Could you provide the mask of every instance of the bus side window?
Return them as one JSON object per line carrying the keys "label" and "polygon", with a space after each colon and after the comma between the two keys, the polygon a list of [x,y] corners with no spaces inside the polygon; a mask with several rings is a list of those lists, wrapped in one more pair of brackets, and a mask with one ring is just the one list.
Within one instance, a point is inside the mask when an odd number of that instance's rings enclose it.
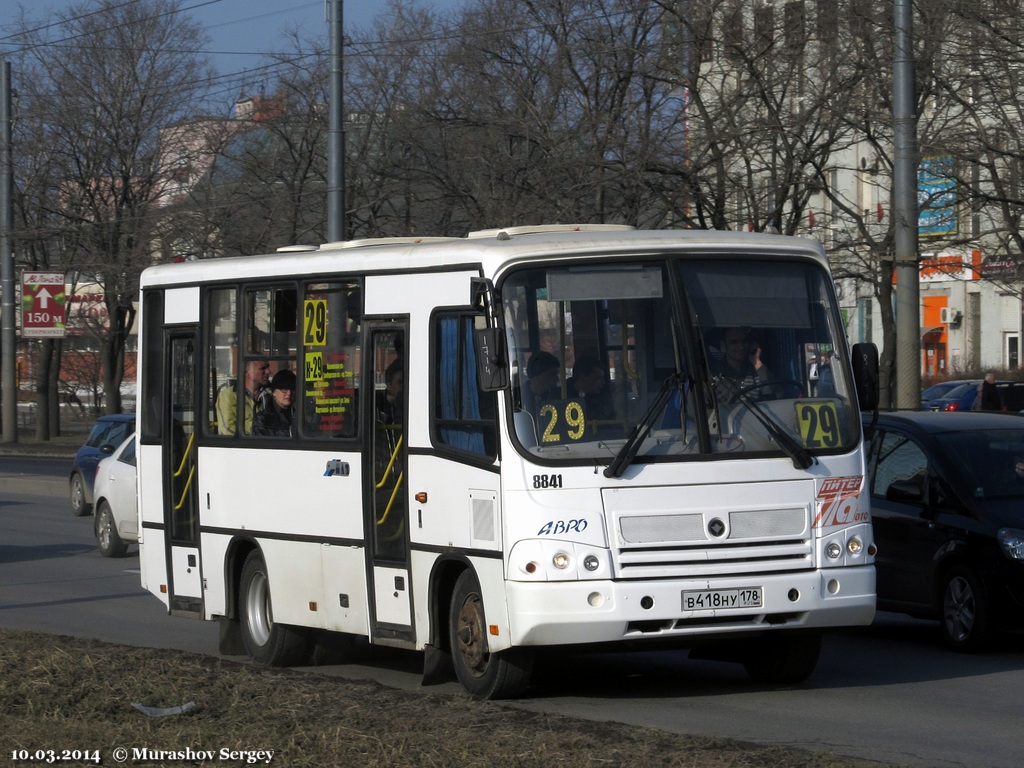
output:
{"label": "bus side window", "polygon": [[237,293],[234,287],[207,291],[207,313],[206,362],[207,430],[209,434],[231,435],[217,409],[218,398],[223,404],[225,391],[238,386],[238,365]]}
{"label": "bus side window", "polygon": [[[301,343],[300,358],[296,367],[302,397],[296,397],[297,406],[301,402],[301,420],[297,414],[305,436],[313,438],[355,438],[358,433],[358,368],[361,358],[362,292],[359,280],[313,283],[305,286],[302,304],[298,307],[299,317],[298,331]],[[368,390],[372,396],[373,387],[371,381]]]}
{"label": "bus side window", "polygon": [[484,318],[470,314],[453,313],[434,317],[435,329],[434,339],[437,363],[435,370],[434,438],[437,443],[459,450],[490,457],[496,456],[495,393],[481,390],[478,383],[475,350],[472,336],[476,321],[482,322]]}

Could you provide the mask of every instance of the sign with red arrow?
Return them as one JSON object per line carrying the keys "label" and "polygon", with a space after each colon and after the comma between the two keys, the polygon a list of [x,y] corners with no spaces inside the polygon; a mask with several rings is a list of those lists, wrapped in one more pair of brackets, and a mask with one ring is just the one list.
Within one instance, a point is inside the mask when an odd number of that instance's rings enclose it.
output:
{"label": "sign with red arrow", "polygon": [[66,303],[65,276],[64,272],[34,272],[24,271],[22,275],[22,337],[65,337],[65,307]]}

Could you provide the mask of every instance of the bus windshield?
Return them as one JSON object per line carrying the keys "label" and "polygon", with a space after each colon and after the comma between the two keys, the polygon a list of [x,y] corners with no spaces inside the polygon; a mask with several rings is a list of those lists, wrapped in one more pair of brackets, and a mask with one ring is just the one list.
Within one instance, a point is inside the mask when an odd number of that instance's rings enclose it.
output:
{"label": "bus windshield", "polygon": [[513,373],[512,404],[516,438],[521,449],[542,460],[597,463],[667,461],[736,454],[790,457],[797,466],[807,467],[818,454],[848,452],[859,439],[858,411],[850,377],[848,355],[827,270],[811,261],[719,257],[711,258],[664,258],[571,266],[523,267],[502,281],[501,295]]}

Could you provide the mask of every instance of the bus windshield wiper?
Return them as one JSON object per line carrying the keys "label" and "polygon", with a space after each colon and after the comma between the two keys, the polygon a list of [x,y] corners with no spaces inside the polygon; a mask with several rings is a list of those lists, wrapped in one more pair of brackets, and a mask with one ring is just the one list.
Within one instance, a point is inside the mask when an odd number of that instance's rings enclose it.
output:
{"label": "bus windshield wiper", "polygon": [[675,390],[682,391],[682,380],[679,374],[674,374],[665,380],[657,396],[640,421],[636,424],[622,448],[609,465],[605,469],[603,474],[607,477],[621,477],[636,455],[644,439],[652,426],[655,419],[662,411]]}
{"label": "bus windshield wiper", "polygon": [[816,461],[809,452],[755,400],[746,393],[742,392],[737,395],[737,399],[750,410],[783,451],[793,462],[794,467],[798,469],[807,469]]}

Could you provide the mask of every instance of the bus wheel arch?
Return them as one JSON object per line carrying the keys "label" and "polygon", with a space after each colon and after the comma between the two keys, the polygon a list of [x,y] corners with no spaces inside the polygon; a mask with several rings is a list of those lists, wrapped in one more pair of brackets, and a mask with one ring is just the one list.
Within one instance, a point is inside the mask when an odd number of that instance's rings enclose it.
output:
{"label": "bus wheel arch", "polygon": [[242,566],[237,595],[238,617],[243,642],[249,656],[256,662],[265,666],[294,666],[302,661],[306,647],[306,634],[301,629],[274,622],[271,595],[271,581],[264,557],[258,548],[254,548],[247,555]]}
{"label": "bus wheel arch", "polygon": [[481,587],[474,571],[468,568],[460,572],[453,588],[448,619],[448,640],[452,662],[458,680],[473,697],[483,699],[515,698],[523,693],[529,684],[534,654],[530,649],[514,648],[496,653],[489,652],[485,607]]}

